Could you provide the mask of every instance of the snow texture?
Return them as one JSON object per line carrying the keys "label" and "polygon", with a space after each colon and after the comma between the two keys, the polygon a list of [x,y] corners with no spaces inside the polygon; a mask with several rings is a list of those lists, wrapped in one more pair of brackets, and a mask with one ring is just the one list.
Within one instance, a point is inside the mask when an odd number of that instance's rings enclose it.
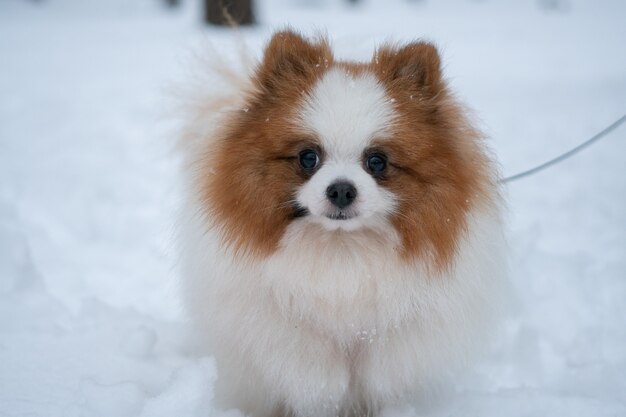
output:
{"label": "snow texture", "polygon": [[[578,144],[626,112],[626,5],[623,1],[543,0],[505,1],[451,0],[431,1],[371,0],[354,8],[333,0],[260,0],[260,27],[242,30],[238,38],[228,30],[203,28],[195,19],[196,5],[171,12],[149,0],[97,2],[64,0],[36,2],[9,0],[0,3],[0,416],[137,416],[240,417],[239,411],[214,409],[212,393],[217,375],[211,358],[198,357],[189,343],[177,291],[175,261],[171,248],[172,222],[179,195],[166,96],[172,81],[188,76],[189,50],[202,51],[208,41],[228,58],[235,58],[241,39],[256,53],[273,30],[288,24],[309,34],[326,29],[340,58],[369,58],[375,44],[388,40],[430,39],[441,47],[448,79],[462,100],[472,105],[507,175],[535,165]],[[626,126],[581,154],[543,173],[509,185],[511,278],[517,298],[494,345],[474,368],[447,393],[426,400],[420,408],[386,409],[386,417],[433,416],[626,416],[626,177],[624,169]]]}

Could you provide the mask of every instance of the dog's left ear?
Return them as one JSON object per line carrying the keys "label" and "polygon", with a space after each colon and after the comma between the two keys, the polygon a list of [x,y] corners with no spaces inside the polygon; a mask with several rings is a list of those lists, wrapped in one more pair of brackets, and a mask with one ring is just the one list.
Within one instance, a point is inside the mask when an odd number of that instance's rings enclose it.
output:
{"label": "dog's left ear", "polygon": [[414,42],[398,49],[391,47],[384,47],[378,50],[372,60],[372,62],[378,70],[380,77],[387,82],[393,84],[399,84],[407,87],[411,89],[416,89],[431,96],[435,96],[443,87],[441,69],[441,65],[439,55],[434,45],[424,42]]}
{"label": "dog's left ear", "polygon": [[257,76],[260,83],[268,91],[273,91],[285,86],[285,81],[292,85],[303,82],[317,75],[330,64],[333,58],[328,43],[322,39],[312,42],[300,35],[290,30],[275,33],[265,50],[263,59],[257,71]]}

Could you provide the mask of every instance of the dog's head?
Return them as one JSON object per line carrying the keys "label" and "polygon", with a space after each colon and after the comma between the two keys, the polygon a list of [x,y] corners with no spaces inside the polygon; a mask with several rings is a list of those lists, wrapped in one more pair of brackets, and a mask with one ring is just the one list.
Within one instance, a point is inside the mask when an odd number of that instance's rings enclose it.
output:
{"label": "dog's head", "polygon": [[442,77],[438,53],[430,43],[417,42],[402,46],[383,46],[376,51],[370,62],[356,63],[336,61],[326,40],[311,41],[286,30],[273,36],[251,80],[251,88],[241,109],[224,117],[217,140],[207,142],[211,148],[200,159],[200,178],[203,202],[225,242],[254,256],[267,256],[277,249],[287,228],[302,225],[313,233],[351,233],[358,230],[374,229],[397,235],[400,244],[398,250],[405,259],[427,256],[439,266],[445,266],[453,257],[458,239],[466,225],[466,215],[472,208],[484,202],[493,191],[493,173],[476,132],[471,127],[447,90]]}

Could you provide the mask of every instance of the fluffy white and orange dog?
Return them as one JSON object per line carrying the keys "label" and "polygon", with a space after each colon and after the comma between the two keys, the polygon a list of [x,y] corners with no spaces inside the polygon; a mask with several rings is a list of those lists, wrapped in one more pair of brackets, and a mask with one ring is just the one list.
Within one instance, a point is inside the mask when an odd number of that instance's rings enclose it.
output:
{"label": "fluffy white and orange dog", "polygon": [[259,64],[243,79],[221,69],[211,83],[200,87],[186,111],[184,142],[188,196],[180,234],[184,287],[187,306],[203,345],[216,358],[218,369],[217,396],[222,407],[235,407],[254,417],[286,416],[309,417],[377,415],[384,407],[404,402],[457,369],[489,331],[503,281],[503,239],[497,170],[487,154],[481,136],[470,124],[443,81],[438,53],[432,45],[421,42],[379,48],[369,63],[337,61],[325,39],[310,40],[288,30],[273,35]]}

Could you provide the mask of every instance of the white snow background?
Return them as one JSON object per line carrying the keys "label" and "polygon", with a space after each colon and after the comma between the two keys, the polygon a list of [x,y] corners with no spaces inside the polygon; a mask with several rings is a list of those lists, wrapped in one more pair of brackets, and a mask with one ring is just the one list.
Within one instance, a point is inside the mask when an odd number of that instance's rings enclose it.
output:
{"label": "white snow background", "polygon": [[[90,417],[161,416],[240,416],[239,412],[215,410],[211,394],[216,376],[213,360],[191,353],[177,293],[175,258],[170,240],[177,201],[176,158],[172,155],[166,91],[171,83],[185,78],[190,50],[201,51],[206,41],[234,58],[238,41],[229,30],[203,28],[193,5],[171,12],[153,0],[113,1],[48,0],[40,2],[0,1],[0,416]],[[517,299],[494,346],[463,380],[456,381],[454,392],[419,410],[391,410],[389,416],[626,416],[626,125],[581,154],[545,172],[509,185],[511,276]],[[288,24],[309,34],[326,29],[340,58],[369,58],[375,44],[388,40],[430,39],[440,45],[447,78],[460,97],[473,108],[507,175],[529,168],[580,143],[626,112],[626,1],[539,0],[503,1],[489,0],[371,0],[353,9],[336,0],[258,0],[261,25],[241,32],[251,51],[258,52],[273,30]]]}

